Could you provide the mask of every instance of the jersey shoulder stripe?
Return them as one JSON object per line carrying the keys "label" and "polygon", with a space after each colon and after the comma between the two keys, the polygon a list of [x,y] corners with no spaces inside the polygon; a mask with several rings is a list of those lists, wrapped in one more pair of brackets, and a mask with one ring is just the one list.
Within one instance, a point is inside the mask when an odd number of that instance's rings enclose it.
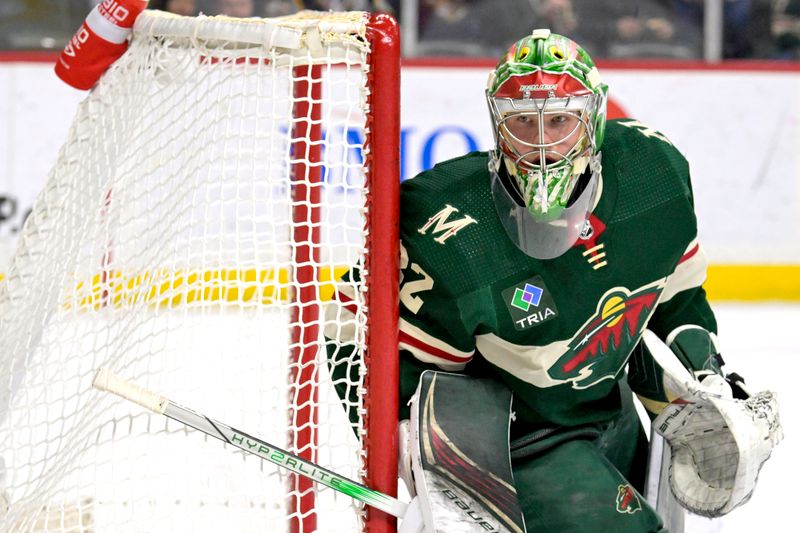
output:
{"label": "jersey shoulder stripe", "polygon": [[474,349],[467,352],[459,350],[445,342],[427,333],[404,319],[400,319],[399,332],[399,347],[408,351],[417,359],[423,362],[435,364],[445,370],[462,370],[468,362],[472,360],[474,353]]}
{"label": "jersey shoulder stripe", "polygon": [[667,302],[680,292],[700,287],[706,280],[708,262],[705,254],[697,239],[694,239],[687,247],[684,253],[674,271],[668,278],[667,283],[661,298],[661,303]]}

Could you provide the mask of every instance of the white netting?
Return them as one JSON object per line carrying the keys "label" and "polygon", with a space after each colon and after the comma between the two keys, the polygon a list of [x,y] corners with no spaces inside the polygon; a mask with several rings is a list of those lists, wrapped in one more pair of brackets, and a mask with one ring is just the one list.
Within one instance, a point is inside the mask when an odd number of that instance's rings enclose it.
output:
{"label": "white netting", "polygon": [[[320,227],[319,257],[306,264],[318,272],[313,298],[328,307],[335,277],[346,266],[364,261],[366,196],[362,155],[367,93],[365,15],[310,15],[266,21],[200,17],[192,20],[147,11],[138,19],[131,48],[81,105],[57,163],[28,220],[6,280],[0,286],[0,530],[107,531],[280,531],[288,528],[297,503],[286,491],[291,477],[277,468],[139,407],[91,389],[92,377],[100,365],[193,409],[292,451],[298,446],[289,423],[315,413],[318,463],[354,480],[363,475],[363,454],[351,426],[330,384],[319,329],[292,345],[292,335],[320,328],[322,318],[296,323],[297,261],[306,242],[292,243],[299,227]],[[303,103],[321,107],[322,138],[304,141],[322,146],[324,165],[319,220],[297,217],[298,207],[318,207],[292,197],[291,173],[300,181],[322,163],[303,164],[293,130],[308,117],[296,116]],[[347,497],[317,486],[314,510],[321,531],[358,530],[361,510]],[[294,405],[297,348],[310,355],[318,405]],[[322,98],[312,103],[309,90],[297,91],[298,75],[309,83],[309,64],[317,64]],[[349,327],[363,328],[366,311],[361,307]]]}

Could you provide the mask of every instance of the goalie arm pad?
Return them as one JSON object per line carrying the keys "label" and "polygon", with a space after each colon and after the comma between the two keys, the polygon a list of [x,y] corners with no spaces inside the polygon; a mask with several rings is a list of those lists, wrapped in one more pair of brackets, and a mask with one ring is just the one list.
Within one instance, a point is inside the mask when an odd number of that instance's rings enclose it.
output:
{"label": "goalie arm pad", "polygon": [[752,395],[746,400],[735,399],[728,382],[718,374],[707,375],[701,382],[681,364],[675,354],[653,332],[645,331],[643,343],[662,372],[664,393],[676,399],[665,407],[654,421],[654,429],[665,438],[670,448],[672,459],[669,470],[669,479],[672,492],[683,507],[699,515],[710,517],[722,516],[747,501],[753,492],[760,469],[782,437],[777,400],[774,393],[767,391]]}

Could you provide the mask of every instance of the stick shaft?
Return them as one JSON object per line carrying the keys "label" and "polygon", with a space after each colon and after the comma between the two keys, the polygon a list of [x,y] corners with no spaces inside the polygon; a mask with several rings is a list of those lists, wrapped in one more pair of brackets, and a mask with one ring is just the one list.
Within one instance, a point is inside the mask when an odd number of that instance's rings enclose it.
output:
{"label": "stick shaft", "polygon": [[93,383],[94,388],[111,392],[119,396],[177,421],[272,463],[289,470],[387,513],[399,518],[403,517],[407,506],[404,502],[337,474],[329,470],[273,445],[173,402],[162,396],[119,378],[111,373],[108,369],[103,368],[98,371]]}

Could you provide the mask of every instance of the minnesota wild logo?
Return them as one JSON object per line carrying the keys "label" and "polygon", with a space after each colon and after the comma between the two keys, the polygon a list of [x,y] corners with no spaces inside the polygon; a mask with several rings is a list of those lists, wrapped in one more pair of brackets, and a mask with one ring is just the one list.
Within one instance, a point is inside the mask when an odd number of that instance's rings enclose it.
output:
{"label": "minnesota wild logo", "polygon": [[642,509],[641,503],[635,491],[631,485],[627,484],[623,485],[619,485],[616,500],[616,510],[621,513],[632,514]]}
{"label": "minnesota wild logo", "polygon": [[572,382],[573,388],[580,389],[590,387],[605,379],[613,379],[625,363],[638,340],[656,304],[664,282],[660,282],[643,287],[632,293],[623,287],[614,288],[605,293],[598,303],[595,314],[587,321],[569,343],[566,352],[549,368],[548,373],[552,379]]}

